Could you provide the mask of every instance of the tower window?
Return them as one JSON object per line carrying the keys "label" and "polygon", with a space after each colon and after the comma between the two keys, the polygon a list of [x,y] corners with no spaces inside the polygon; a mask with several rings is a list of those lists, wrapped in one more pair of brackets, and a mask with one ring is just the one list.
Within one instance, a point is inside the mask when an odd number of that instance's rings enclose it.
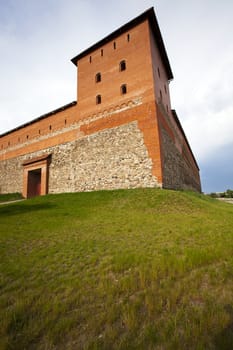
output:
{"label": "tower window", "polygon": [[64,120],[65,126],[67,123],[67,119]]}
{"label": "tower window", "polygon": [[130,39],[130,34],[127,34],[127,40],[129,43]]}
{"label": "tower window", "polygon": [[53,129],[52,128],[51,124],[49,127],[49,130]]}
{"label": "tower window", "polygon": [[126,61],[124,60],[122,60],[119,65],[119,70],[122,71],[126,70]]}
{"label": "tower window", "polygon": [[39,128],[38,132],[40,135],[41,132]]}
{"label": "tower window", "polygon": [[158,70],[157,68],[159,79],[160,77],[160,70],[158,66]]}
{"label": "tower window", "polygon": [[89,60],[90,64],[92,61],[92,57],[90,55]]}
{"label": "tower window", "polygon": [[29,139],[29,135],[26,136],[27,140]]}
{"label": "tower window", "polygon": [[128,85],[125,84],[121,85],[121,89],[120,87],[121,93],[122,95],[127,93],[127,86]]}
{"label": "tower window", "polygon": [[163,98],[162,95],[162,91],[160,89],[160,100],[161,102]]}
{"label": "tower window", "polygon": [[101,49],[101,56],[103,56],[103,49]]}
{"label": "tower window", "polygon": [[116,42],[113,43],[114,51],[116,48]]}
{"label": "tower window", "polygon": [[101,82],[101,73],[97,73],[95,77],[95,81],[96,83]]}
{"label": "tower window", "polygon": [[101,104],[101,95],[97,95],[96,98],[96,104]]}

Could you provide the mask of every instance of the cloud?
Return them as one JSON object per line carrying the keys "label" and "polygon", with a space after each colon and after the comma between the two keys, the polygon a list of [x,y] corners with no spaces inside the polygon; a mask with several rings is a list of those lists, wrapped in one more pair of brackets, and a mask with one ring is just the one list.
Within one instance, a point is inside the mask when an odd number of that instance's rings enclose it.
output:
{"label": "cloud", "polygon": [[169,49],[168,53],[171,59],[175,78],[171,85],[171,90],[172,104],[176,110],[198,161],[203,161],[209,157],[219,147],[232,143],[233,125],[233,108],[232,110],[233,88],[231,78],[233,75],[233,44],[232,39],[233,29],[231,15],[233,8],[233,3],[229,1],[223,1],[223,3],[204,1],[188,2],[185,4],[181,0],[182,8],[178,8],[175,15],[177,25],[171,29],[168,25],[167,41]]}
{"label": "cloud", "polygon": [[1,78],[0,89],[0,114],[1,120],[0,133],[4,132],[76,99],[77,95],[76,67],[70,62],[71,58],[141,12],[146,6],[151,7],[152,1],[126,1],[113,2],[86,0],[43,0],[39,1],[31,0],[9,0],[5,2],[0,2],[0,45],[1,57],[0,74]]}
{"label": "cloud", "polygon": [[207,193],[214,192],[222,192],[228,189],[233,189],[233,141],[229,144],[218,148],[212,154],[209,158],[202,162],[200,162],[201,172],[202,185],[203,191]]}
{"label": "cloud", "polygon": [[186,95],[186,100],[187,102],[189,97],[189,103],[185,105],[183,101],[182,113],[185,117],[183,123],[186,132],[195,152],[200,160],[204,160],[210,155],[219,147],[230,144],[232,141],[233,129],[233,103],[232,105],[233,91],[231,79],[233,75],[233,55],[231,59],[224,59],[216,68],[200,86],[201,87],[188,97]]}

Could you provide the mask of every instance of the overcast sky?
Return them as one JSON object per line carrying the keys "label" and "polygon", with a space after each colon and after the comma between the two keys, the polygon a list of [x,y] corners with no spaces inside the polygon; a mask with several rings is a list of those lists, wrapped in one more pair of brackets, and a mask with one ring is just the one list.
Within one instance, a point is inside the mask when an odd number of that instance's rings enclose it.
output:
{"label": "overcast sky", "polygon": [[201,170],[202,187],[204,192],[222,191],[228,188],[233,189],[233,32],[233,0],[227,0],[120,0],[116,1],[98,0],[0,0],[0,134],[76,99],[76,68],[69,60],[77,54],[150,7],[154,6],[174,76],[174,80],[170,83],[172,107],[176,110]]}

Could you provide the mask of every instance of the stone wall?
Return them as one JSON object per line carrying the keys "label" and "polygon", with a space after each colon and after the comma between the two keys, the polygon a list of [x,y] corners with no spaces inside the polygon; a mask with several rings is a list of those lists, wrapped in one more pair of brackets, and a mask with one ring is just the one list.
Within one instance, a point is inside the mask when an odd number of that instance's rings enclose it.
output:
{"label": "stone wall", "polygon": [[23,158],[21,157],[17,158],[3,161],[0,161],[0,194],[3,193],[15,193],[17,192],[22,193],[23,185],[23,168],[22,166]]}
{"label": "stone wall", "polygon": [[22,192],[23,182],[23,169],[22,164],[26,159],[37,157],[47,153],[52,153],[51,163],[49,169],[49,193],[84,191],[107,189],[146,187],[154,187],[158,186],[157,180],[152,174],[152,162],[148,155],[144,142],[143,135],[135,121],[130,123],[113,128],[104,130],[88,136],[81,137],[75,141],[66,143],[28,154],[0,162],[0,193],[18,192]]}
{"label": "stone wall", "polygon": [[161,129],[162,141],[163,165],[163,187],[171,189],[188,189],[190,190],[201,191],[199,179],[199,174],[197,169],[196,174],[191,164],[188,164],[188,156],[185,160],[185,154],[181,154],[179,150],[174,143],[164,128]]}

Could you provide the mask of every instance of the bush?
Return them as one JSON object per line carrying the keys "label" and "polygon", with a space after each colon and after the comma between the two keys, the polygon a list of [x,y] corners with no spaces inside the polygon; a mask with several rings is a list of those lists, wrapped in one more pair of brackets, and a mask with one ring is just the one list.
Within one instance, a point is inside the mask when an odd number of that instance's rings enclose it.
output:
{"label": "bush", "polygon": [[233,190],[228,189],[225,193],[227,198],[233,198]]}

